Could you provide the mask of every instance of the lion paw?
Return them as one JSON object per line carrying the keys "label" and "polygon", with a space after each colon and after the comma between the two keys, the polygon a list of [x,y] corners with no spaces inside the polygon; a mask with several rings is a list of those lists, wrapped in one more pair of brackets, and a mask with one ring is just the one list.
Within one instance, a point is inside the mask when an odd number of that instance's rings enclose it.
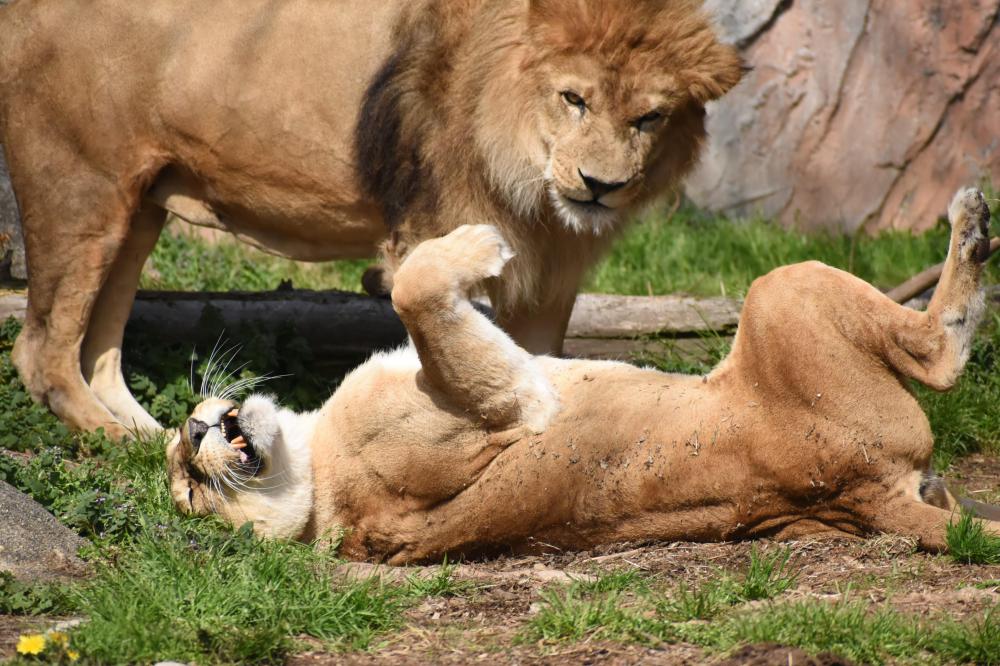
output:
{"label": "lion paw", "polygon": [[957,192],[948,208],[948,217],[953,229],[952,233],[958,240],[958,245],[961,257],[966,260],[984,261],[989,256],[989,231],[990,211],[982,192],[974,188],[964,188]]}

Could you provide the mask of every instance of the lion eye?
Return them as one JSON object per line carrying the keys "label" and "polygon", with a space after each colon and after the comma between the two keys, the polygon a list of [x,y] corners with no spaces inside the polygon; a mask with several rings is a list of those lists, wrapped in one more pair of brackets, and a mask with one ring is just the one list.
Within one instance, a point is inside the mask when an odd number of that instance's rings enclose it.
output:
{"label": "lion eye", "polygon": [[663,113],[655,110],[645,114],[634,121],[635,127],[640,127],[645,124],[649,123],[653,123],[662,119],[663,117]]}
{"label": "lion eye", "polygon": [[571,91],[563,91],[561,95],[564,101],[569,105],[577,107],[582,111],[586,108],[586,102],[581,96]]}

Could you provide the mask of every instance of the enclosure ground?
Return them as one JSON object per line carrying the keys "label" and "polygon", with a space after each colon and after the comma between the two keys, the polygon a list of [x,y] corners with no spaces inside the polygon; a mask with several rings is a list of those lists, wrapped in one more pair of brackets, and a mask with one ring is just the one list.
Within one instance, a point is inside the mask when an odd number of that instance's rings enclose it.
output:
{"label": "enclosure ground", "polygon": [[[610,580],[620,604],[626,607],[645,590],[700,589],[720,580],[744,575],[756,543],[697,544],[693,543],[623,544],[582,552],[513,557],[446,565],[451,581],[437,594],[430,594],[405,609],[400,626],[379,636],[368,651],[331,651],[314,639],[300,636],[299,651],[285,662],[301,666],[316,664],[424,664],[428,663],[553,664],[703,664],[831,664],[851,662],[835,654],[801,650],[774,644],[744,644],[722,650],[640,636],[637,640],[608,640],[587,632],[575,640],[539,640],[527,629],[555,594],[574,585],[591,585],[600,592],[597,581]],[[762,545],[764,554],[789,550],[789,570],[795,574],[793,587],[768,599],[737,603],[727,612],[765,615],[774,609],[809,600],[833,605],[849,602],[865,604],[873,615],[883,608],[931,624],[945,617],[960,622],[976,622],[1000,603],[1000,566],[959,564],[946,556],[917,552],[911,539],[887,536],[865,540],[833,539]],[[1000,491],[1000,458],[976,454],[960,459],[949,472],[949,482],[975,497],[995,499]],[[359,563],[335,563],[334,579],[380,577],[387,585],[441,578],[442,566],[391,568]],[[51,627],[63,618],[38,616],[0,616],[0,657],[13,657],[18,635]]]}

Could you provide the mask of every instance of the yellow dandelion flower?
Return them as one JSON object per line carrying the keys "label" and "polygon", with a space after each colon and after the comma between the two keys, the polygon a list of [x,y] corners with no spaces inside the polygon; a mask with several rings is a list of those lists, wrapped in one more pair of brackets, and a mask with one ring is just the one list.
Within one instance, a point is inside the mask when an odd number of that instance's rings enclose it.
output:
{"label": "yellow dandelion flower", "polygon": [[70,661],[74,662],[78,660],[80,656],[80,654],[77,650],[67,649],[66,654]]}
{"label": "yellow dandelion flower", "polygon": [[69,642],[69,637],[66,633],[58,631],[48,631],[47,636],[48,640],[57,645],[64,648],[68,646]]}
{"label": "yellow dandelion flower", "polygon": [[15,650],[20,654],[27,655],[38,655],[42,653],[45,648],[46,640],[45,636],[40,634],[29,634],[20,636]]}

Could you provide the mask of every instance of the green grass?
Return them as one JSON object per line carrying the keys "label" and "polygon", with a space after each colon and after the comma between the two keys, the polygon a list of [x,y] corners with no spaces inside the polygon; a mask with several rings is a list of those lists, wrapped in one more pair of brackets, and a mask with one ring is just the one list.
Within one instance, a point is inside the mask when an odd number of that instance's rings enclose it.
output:
{"label": "green grass", "polygon": [[[818,260],[853,273],[881,288],[895,286],[926,267],[945,260],[950,229],[943,221],[926,233],[884,232],[876,236],[861,234],[847,236],[822,233],[807,234],[788,230],[764,219],[730,220],[683,207],[673,216],[653,212],[630,228],[615,244],[607,258],[596,268],[587,286],[588,291],[625,294],[652,294],[685,293],[704,296],[738,296],[744,294],[753,280],[779,266],[807,260]],[[990,269],[991,280],[995,282],[998,272],[995,267]]]}
{"label": "green grass", "polygon": [[589,593],[576,584],[547,591],[543,596],[543,607],[522,631],[521,640],[554,644],[565,641],[606,640],[649,645],[684,642],[702,646],[714,652],[725,652],[746,643],[773,643],[801,648],[812,654],[828,651],[860,663],[916,663],[934,661],[986,664],[1000,664],[1000,617],[991,609],[975,619],[960,623],[943,616],[920,618],[904,615],[886,606],[872,606],[865,601],[846,599],[835,604],[813,599],[798,601],[770,601],[758,607],[747,607],[733,591],[731,578],[721,572],[716,580],[705,582],[697,591],[681,586],[665,591],[654,591],[628,598],[621,590]]}
{"label": "green grass", "polygon": [[[944,221],[923,234],[892,231],[873,236],[858,234],[853,236],[795,232],[763,219],[730,219],[684,207],[672,215],[658,209],[644,216],[623,233],[604,260],[595,269],[585,286],[586,291],[635,295],[681,293],[704,296],[741,296],[756,278],[781,265],[815,259],[849,271],[883,289],[895,286],[926,267],[945,260],[950,229]],[[270,290],[289,279],[296,288],[361,290],[360,276],[372,260],[355,260],[306,264],[271,256],[225,236],[212,244],[182,227],[162,236],[143,275],[143,288],[174,290]],[[990,267],[990,280],[996,282],[1000,269]]]}
{"label": "green grass", "polygon": [[902,614],[885,605],[873,605],[845,594],[840,602],[830,603],[815,599],[789,601],[782,597],[795,585],[798,575],[788,548],[764,550],[754,547],[742,572],[719,570],[695,587],[682,583],[674,585],[634,572],[618,572],[599,577],[596,581],[551,588],[543,592],[541,609],[522,630],[520,641],[556,644],[566,641],[606,640],[649,645],[684,642],[702,646],[713,652],[726,652],[746,643],[773,643],[801,648],[810,653],[832,652],[860,663],[898,663],[946,662],[1000,664],[1000,616],[995,608],[961,624],[943,615],[920,618]]}
{"label": "green grass", "polygon": [[987,564],[991,565],[1000,564],[1000,536],[995,536],[987,533],[983,521],[977,519],[970,513],[963,511],[957,521],[953,521],[947,526],[946,539],[950,556],[957,562],[969,564]]}
{"label": "green grass", "polygon": [[372,260],[352,260],[310,263],[298,262],[264,253],[225,235],[216,242],[208,242],[176,220],[160,238],[145,268],[140,287],[147,289],[193,291],[265,291],[275,289],[288,280],[295,288],[310,289],[341,289],[351,291],[361,291],[361,276]]}
{"label": "green grass", "polygon": [[378,633],[398,624],[407,590],[383,585],[375,580],[335,581],[322,555],[306,545],[277,541],[259,541],[248,528],[233,532],[169,523],[147,524],[141,533],[127,544],[128,556],[119,562],[102,566],[96,580],[78,590],[76,611],[90,619],[73,634],[73,644],[93,661],[139,663],[164,659],[240,663],[275,663],[295,648],[294,637],[305,633],[334,647],[367,648]]}

